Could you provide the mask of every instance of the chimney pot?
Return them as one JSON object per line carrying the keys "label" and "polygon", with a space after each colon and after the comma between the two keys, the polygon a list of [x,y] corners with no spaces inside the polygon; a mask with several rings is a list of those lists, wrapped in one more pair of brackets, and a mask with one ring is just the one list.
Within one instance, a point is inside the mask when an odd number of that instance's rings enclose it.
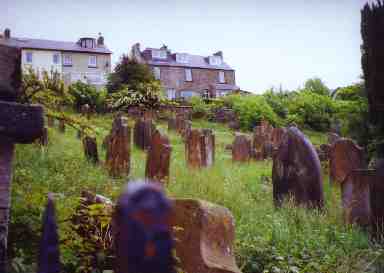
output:
{"label": "chimney pot", "polygon": [[4,32],[4,38],[6,39],[10,39],[11,35],[11,30],[8,28],[6,28]]}
{"label": "chimney pot", "polygon": [[97,40],[97,46],[100,47],[104,46],[104,38],[101,34],[100,32],[99,35],[99,36]]}

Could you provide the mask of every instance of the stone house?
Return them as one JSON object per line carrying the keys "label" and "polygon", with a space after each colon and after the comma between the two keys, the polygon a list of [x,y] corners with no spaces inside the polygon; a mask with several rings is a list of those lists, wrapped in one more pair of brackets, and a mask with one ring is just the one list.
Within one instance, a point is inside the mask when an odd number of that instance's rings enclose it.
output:
{"label": "stone house", "polygon": [[235,70],[224,62],[223,53],[220,51],[210,56],[202,56],[185,53],[173,53],[165,46],[158,48],[147,48],[141,52],[140,48],[140,44],[136,43],[132,48],[131,54],[138,62],[147,64],[151,67],[156,79],[160,80],[164,88],[169,99],[182,98],[188,98],[193,96],[212,97],[217,97],[222,96],[240,88],[236,86],[235,74]]}
{"label": "stone house", "polygon": [[99,87],[106,85],[107,76],[111,71],[111,56],[112,52],[105,46],[103,37],[99,35],[98,39],[86,37],[80,39],[76,42],[70,42],[35,39],[11,37],[10,29],[6,29],[2,35],[0,33],[0,45],[17,48],[21,50],[21,66],[23,70],[31,68],[41,75],[42,71],[53,71],[60,74],[66,86],[77,81],[81,81]]}

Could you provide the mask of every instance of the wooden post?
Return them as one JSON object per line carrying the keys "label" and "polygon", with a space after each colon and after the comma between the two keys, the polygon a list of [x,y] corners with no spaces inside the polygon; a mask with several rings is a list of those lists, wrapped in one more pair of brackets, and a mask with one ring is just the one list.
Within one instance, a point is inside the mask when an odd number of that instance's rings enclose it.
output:
{"label": "wooden post", "polygon": [[12,163],[14,147],[14,143],[30,143],[42,136],[44,125],[43,108],[40,106],[32,106],[0,101],[0,158],[0,272],[7,272],[6,268],[7,260],[7,243],[10,201],[10,191],[12,176]]}
{"label": "wooden post", "polygon": [[41,137],[38,140],[39,144],[42,146],[47,146],[48,144],[48,128],[44,127],[43,129],[43,133]]}
{"label": "wooden post", "polygon": [[54,122],[55,124],[54,120],[55,121],[53,117],[49,116],[47,116],[47,123],[48,127],[54,127]]}

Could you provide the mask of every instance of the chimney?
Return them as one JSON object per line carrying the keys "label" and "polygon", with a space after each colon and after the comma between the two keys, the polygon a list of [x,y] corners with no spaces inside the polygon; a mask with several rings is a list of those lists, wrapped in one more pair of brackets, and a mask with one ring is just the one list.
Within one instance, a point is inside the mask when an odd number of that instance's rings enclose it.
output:
{"label": "chimney", "polygon": [[223,52],[221,51],[219,51],[215,53],[212,55],[220,57],[222,60],[223,58]]}
{"label": "chimney", "polygon": [[131,51],[131,57],[139,63],[140,63],[144,62],[141,52],[140,47],[140,43],[137,43],[133,45]]}
{"label": "chimney", "polygon": [[11,30],[8,28],[7,27],[4,31],[4,38],[6,39],[10,39],[11,35]]}
{"label": "chimney", "polygon": [[104,38],[101,34],[100,32],[99,35],[99,36],[97,40],[97,46],[100,47],[104,47]]}

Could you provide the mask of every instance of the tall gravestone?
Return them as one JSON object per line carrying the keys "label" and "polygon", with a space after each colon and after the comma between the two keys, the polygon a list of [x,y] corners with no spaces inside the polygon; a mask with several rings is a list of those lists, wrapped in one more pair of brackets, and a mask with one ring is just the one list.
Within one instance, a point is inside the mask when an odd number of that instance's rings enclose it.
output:
{"label": "tall gravestone", "polygon": [[198,129],[192,129],[186,139],[185,144],[185,149],[187,165],[191,167],[197,168],[204,167],[208,167],[213,165],[215,157],[215,137],[212,130],[206,129],[202,130]]}
{"label": "tall gravestone", "polygon": [[300,130],[295,127],[289,127],[280,146],[273,159],[273,168],[272,172],[273,188],[273,194],[275,205],[280,206],[285,198],[293,197],[296,204],[309,207],[322,208],[324,204],[323,185],[320,161],[314,147],[308,139]]}
{"label": "tall gravestone", "polygon": [[171,153],[172,147],[171,149],[170,143],[168,137],[162,134],[158,130],[154,130],[156,131],[152,134],[152,138],[150,148],[148,149],[147,156],[145,175],[148,179],[159,182],[163,184],[168,182],[169,180],[170,161]]}
{"label": "tall gravestone", "polygon": [[128,125],[127,118],[122,116],[118,116],[114,121],[112,129],[110,134],[106,142],[107,147],[106,160],[106,165],[109,171],[109,174],[114,177],[118,177],[125,176],[129,175],[130,170],[131,138],[131,130]]}
{"label": "tall gravestone", "polygon": [[232,145],[232,161],[245,162],[249,162],[249,161],[251,157],[251,142],[246,135],[236,133],[234,141]]}
{"label": "tall gravestone", "polygon": [[155,130],[156,128],[151,119],[145,119],[141,118],[143,119],[137,119],[135,123],[134,130],[134,142],[137,147],[143,150],[147,150],[150,146],[152,134]]}

